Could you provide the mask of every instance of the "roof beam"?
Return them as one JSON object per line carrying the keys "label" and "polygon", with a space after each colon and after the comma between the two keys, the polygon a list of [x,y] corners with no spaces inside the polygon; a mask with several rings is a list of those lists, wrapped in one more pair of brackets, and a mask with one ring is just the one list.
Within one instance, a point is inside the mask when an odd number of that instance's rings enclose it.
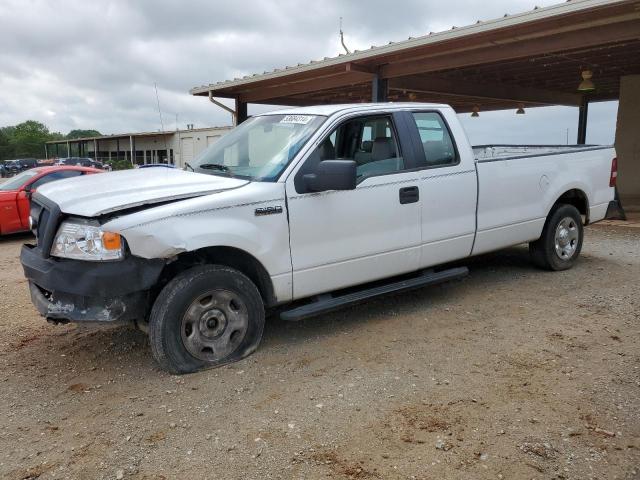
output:
{"label": "roof beam", "polygon": [[285,106],[289,106],[296,107],[309,106],[321,104],[321,102],[308,98],[288,97],[283,98],[274,98],[264,101],[257,101],[253,103],[260,104],[272,105]]}
{"label": "roof beam", "polygon": [[367,74],[371,77],[377,76],[377,69],[372,68],[361,65],[352,62],[346,63],[345,70],[348,72],[357,72]]}
{"label": "roof beam", "polygon": [[546,54],[628,40],[640,39],[640,19],[634,19],[623,22],[600,26],[596,28],[566,32],[550,36],[523,39],[517,37],[512,41],[497,42],[493,45],[468,50],[456,51],[451,50],[432,56],[426,55],[383,65],[380,69],[380,73],[383,78],[392,78],[409,75],[470,66]]}
{"label": "roof beam", "polygon": [[575,93],[555,92],[542,89],[503,84],[488,84],[448,79],[432,76],[416,77],[394,78],[389,80],[389,89],[427,93],[437,93],[504,101],[525,102],[532,102],[538,104],[556,105],[579,106],[582,100],[582,95]]}
{"label": "roof beam", "polygon": [[314,78],[309,80],[289,83],[271,87],[258,88],[240,93],[239,100],[246,102],[263,102],[267,100],[326,90],[334,88],[344,87],[356,84],[368,82],[371,78],[371,74],[367,72],[351,71],[345,71],[344,73],[322,78]]}

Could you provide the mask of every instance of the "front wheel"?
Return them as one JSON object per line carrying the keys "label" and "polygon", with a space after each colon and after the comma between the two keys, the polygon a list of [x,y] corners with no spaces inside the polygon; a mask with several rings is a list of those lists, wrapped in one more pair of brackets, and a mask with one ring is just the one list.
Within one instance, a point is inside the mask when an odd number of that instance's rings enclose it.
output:
{"label": "front wheel", "polygon": [[167,284],[156,299],[151,312],[149,323],[149,335],[153,356],[163,369],[176,374],[190,373],[240,360],[255,351],[261,339],[265,321],[264,306],[259,291],[252,281],[239,271],[225,266],[210,265],[194,267],[181,273]]}
{"label": "front wheel", "polygon": [[547,219],[540,238],[529,244],[531,258],[536,265],[544,269],[556,271],[569,269],[573,266],[581,251],[583,240],[583,225],[580,213],[573,205],[558,205],[552,210]]}

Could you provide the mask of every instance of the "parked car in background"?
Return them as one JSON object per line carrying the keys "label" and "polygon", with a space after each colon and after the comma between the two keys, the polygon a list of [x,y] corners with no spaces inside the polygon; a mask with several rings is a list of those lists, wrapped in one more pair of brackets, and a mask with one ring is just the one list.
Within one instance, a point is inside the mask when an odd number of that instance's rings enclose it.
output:
{"label": "parked car in background", "polygon": [[30,202],[32,194],[42,185],[53,181],[80,176],[88,174],[102,173],[102,170],[92,168],[72,166],[52,166],[33,168],[20,173],[14,177],[0,184],[0,235],[30,230],[29,222]]}
{"label": "parked car in background", "polygon": [[69,166],[80,166],[94,168],[105,169],[103,163],[87,157],[69,157],[65,158],[61,158],[54,164],[60,166],[64,165]]}
{"label": "parked car in background", "polygon": [[1,178],[5,178],[7,176],[6,169],[3,161],[1,164],[0,162],[0,176]]}
{"label": "parked car in background", "polygon": [[16,173],[21,171],[19,161],[17,160],[8,160],[4,162],[5,172],[6,176],[11,176],[15,174]]}
{"label": "parked car in background", "polygon": [[32,158],[21,159],[9,160],[5,161],[4,167],[6,176],[11,176],[29,169],[37,167],[38,163],[36,159]]}
{"label": "parked car in background", "polygon": [[138,169],[139,168],[143,168],[160,167],[171,168],[175,168],[175,165],[171,164],[159,163],[151,163],[147,164],[139,165]]}

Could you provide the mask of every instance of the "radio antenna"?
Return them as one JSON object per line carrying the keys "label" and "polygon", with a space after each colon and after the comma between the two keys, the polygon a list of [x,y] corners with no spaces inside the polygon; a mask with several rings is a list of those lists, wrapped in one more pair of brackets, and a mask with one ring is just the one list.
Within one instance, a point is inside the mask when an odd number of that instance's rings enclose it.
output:
{"label": "radio antenna", "polygon": [[164,140],[165,149],[165,153],[168,159],[169,153],[167,143],[167,139],[165,135],[164,134],[164,127],[161,109],[160,106],[158,91],[157,87],[157,83],[154,82],[154,86],[157,103],[157,105],[159,116],[162,136]]}
{"label": "radio antenna", "polygon": [[342,46],[348,55],[349,54],[351,53],[349,49],[347,47],[344,41],[344,33],[342,28],[342,24],[343,20],[341,16],[340,19],[340,26],[339,30],[340,38]]}
{"label": "radio antenna", "polygon": [[159,115],[161,130],[162,133],[164,133],[164,128],[162,115],[160,105],[158,91],[157,87],[157,83],[154,83],[155,95],[156,95],[157,105]]}

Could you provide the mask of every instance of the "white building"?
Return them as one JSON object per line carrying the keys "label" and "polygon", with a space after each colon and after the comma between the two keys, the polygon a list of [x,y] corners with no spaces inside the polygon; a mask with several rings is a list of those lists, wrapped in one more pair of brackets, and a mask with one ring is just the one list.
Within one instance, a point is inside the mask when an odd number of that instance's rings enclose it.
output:
{"label": "white building", "polygon": [[153,163],[166,163],[173,164],[182,169],[185,162],[189,162],[207,147],[216,141],[233,127],[212,127],[163,132],[129,133],[53,141],[47,142],[46,148],[48,158],[77,157],[91,157],[103,162],[109,162],[117,160],[125,160],[139,165]]}

